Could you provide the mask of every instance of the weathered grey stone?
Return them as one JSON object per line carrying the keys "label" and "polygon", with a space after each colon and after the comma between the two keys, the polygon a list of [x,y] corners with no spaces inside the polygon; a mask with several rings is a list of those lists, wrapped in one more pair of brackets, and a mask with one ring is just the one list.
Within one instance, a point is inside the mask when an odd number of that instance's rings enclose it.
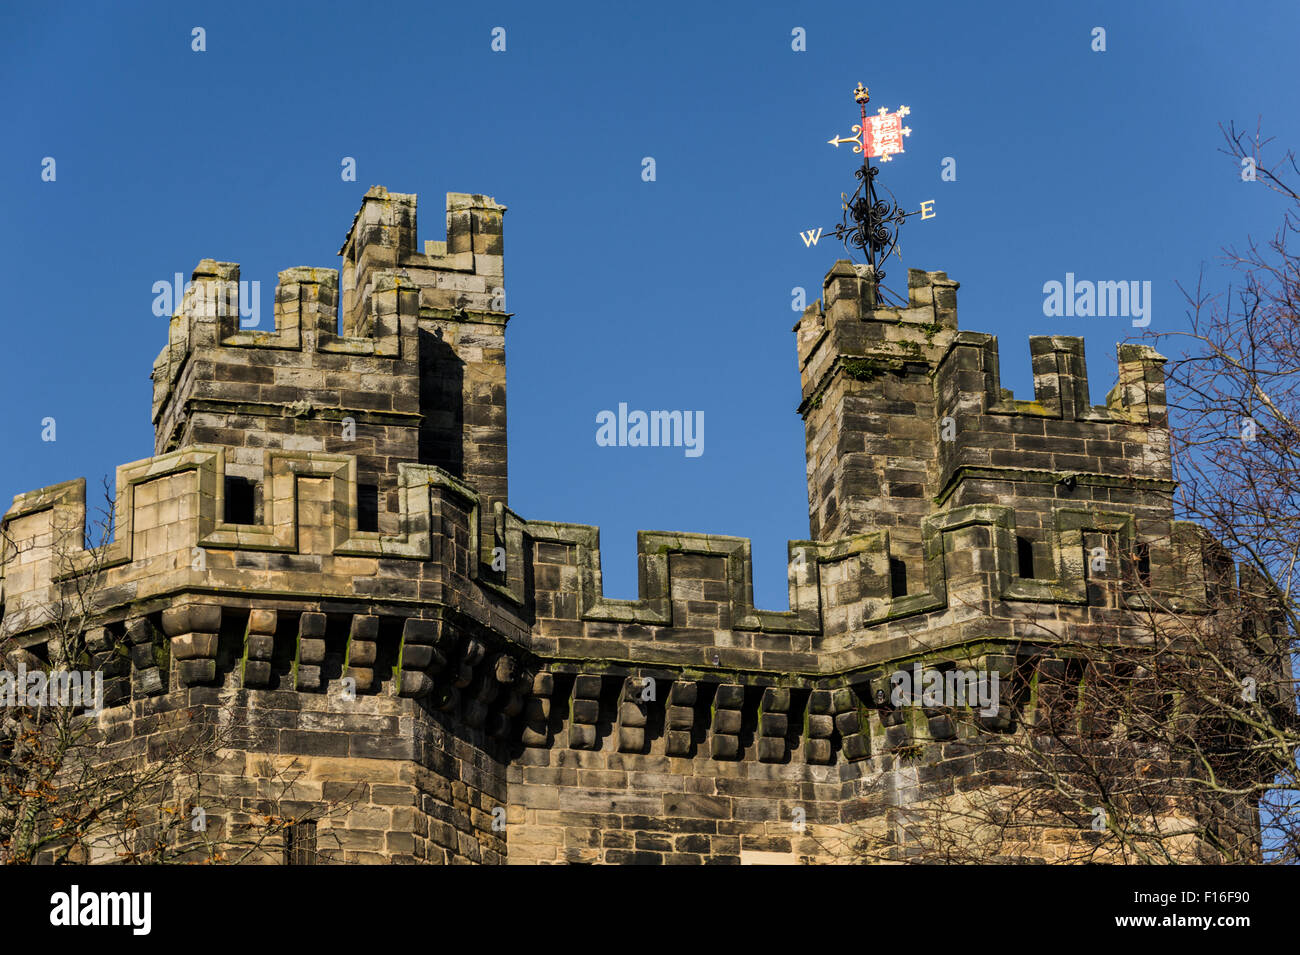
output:
{"label": "weathered grey stone", "polygon": [[[371,188],[346,237],[339,271],[301,267],[281,272],[270,323],[240,329],[237,264],[202,260],[153,369],[156,456],[119,472],[134,528],[105,555],[102,619],[87,620],[87,648],[107,679],[104,758],[162,759],[177,736],[212,724],[232,736],[212,770],[212,812],[222,825],[253,826],[255,814],[324,813],[334,801],[350,808],[286,851],[333,863],[738,863],[752,853],[836,862],[827,846],[858,823],[897,835],[898,859],[923,858],[905,810],[958,792],[1024,781],[989,743],[990,734],[1037,728],[1082,685],[1076,662],[1054,658],[1049,629],[1026,651],[1026,606],[1059,630],[1059,642],[1129,638],[1148,610],[1120,573],[1089,573],[1085,548],[1146,545],[1149,577],[1183,601],[1204,592],[1204,582],[1177,570],[1176,539],[1161,357],[1136,345],[1120,349],[1120,383],[1104,405],[1091,405],[1080,339],[1051,335],[1030,339],[1035,401],[1019,401],[999,385],[996,342],[956,327],[956,284],[943,273],[909,272],[906,304],[885,307],[872,272],[838,261],[795,328],[806,442],[810,540],[791,542],[791,610],[755,609],[748,540],[707,534],[644,532],[637,538],[638,599],[610,600],[601,591],[598,529],[521,517],[508,503],[502,207],[486,196],[449,195],[446,239],[418,243],[415,196]],[[1022,683],[992,718],[888,705],[889,673],[919,660],[998,671],[1008,686],[1036,672],[1034,699]],[[54,571],[41,559],[6,577],[0,635],[36,648]],[[76,517],[85,499],[73,483],[19,496],[6,516],[6,532],[45,512]],[[1081,737],[1103,748],[1111,728],[1096,720]],[[285,758],[296,775],[283,793],[271,776]],[[807,836],[787,834],[794,807],[807,815]],[[113,644],[124,631],[132,674]],[[254,515],[233,513],[250,488]]]}

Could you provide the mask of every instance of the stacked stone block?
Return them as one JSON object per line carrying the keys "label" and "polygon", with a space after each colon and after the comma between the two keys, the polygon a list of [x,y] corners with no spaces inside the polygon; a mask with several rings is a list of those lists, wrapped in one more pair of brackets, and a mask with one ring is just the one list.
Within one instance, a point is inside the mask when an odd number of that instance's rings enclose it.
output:
{"label": "stacked stone block", "polygon": [[833,703],[836,712],[835,724],[841,743],[841,750],[846,760],[852,762],[864,759],[872,755],[870,729],[863,709],[855,693],[848,686],[833,690]]}
{"label": "stacked stone block", "polygon": [[344,676],[353,680],[356,692],[366,692],[376,688],[375,673],[374,667],[377,657],[379,629],[379,618],[371,614],[355,614],[352,618],[344,664]]}
{"label": "stacked stone block", "polygon": [[186,686],[209,684],[216,680],[216,661],[221,620],[221,605],[192,603],[167,608],[162,615],[162,626],[170,641],[170,655],[176,666],[180,681]]}
{"label": "stacked stone block", "polygon": [[301,614],[298,622],[297,649],[293,669],[293,688],[303,691],[319,691],[323,689],[322,670],[326,654],[326,643],[325,636],[327,619],[323,613],[309,612]]}
{"label": "stacked stone block", "polygon": [[86,631],[85,638],[87,652],[92,669],[103,675],[103,702],[107,707],[130,700],[130,660],[119,652],[118,636],[107,628],[99,627]]}
{"label": "stacked stone block", "polygon": [[665,715],[665,752],[670,756],[689,756],[693,754],[694,743],[695,708],[699,699],[699,685],[697,681],[675,680],[670,687],[667,711]]}
{"label": "stacked stone block", "polygon": [[811,691],[805,715],[805,722],[802,735],[805,739],[805,758],[809,763],[830,764],[833,760],[833,736],[835,728],[833,691],[825,689]]}
{"label": "stacked stone block", "polygon": [[789,718],[788,713],[791,703],[791,692],[789,688],[767,687],[763,692],[758,718],[758,728],[759,734],[757,755],[761,762],[775,763],[784,761],[787,749],[786,738],[789,731]]}
{"label": "stacked stone block", "polygon": [[438,620],[408,618],[403,625],[398,673],[398,690],[401,695],[417,698],[428,694],[433,687],[434,678],[443,671],[447,664],[446,658],[440,650],[437,644],[447,642]]}
{"label": "stacked stone block", "polygon": [[166,646],[164,638],[149,618],[141,617],[127,622],[125,626],[125,641],[131,661],[132,694],[141,698],[156,695],[165,691],[167,684],[167,673],[157,660],[157,650]]}
{"label": "stacked stone block", "polygon": [[521,739],[523,745],[530,747],[547,747],[550,741],[551,698],[554,691],[554,678],[551,672],[538,672],[532,680],[532,694],[525,700],[524,723]]}
{"label": "stacked stone block", "polygon": [[580,674],[575,677],[570,701],[569,718],[569,744],[571,748],[582,750],[596,749],[598,743],[597,724],[600,717],[600,697],[602,689],[602,679],[599,675],[589,674]]}
{"label": "stacked stone block", "polygon": [[617,730],[619,752],[641,752],[645,747],[647,716],[647,704],[646,689],[655,685],[637,677],[629,677],[624,683],[619,705]]}
{"label": "stacked stone block", "polygon": [[272,659],[277,621],[277,613],[271,610],[260,609],[251,611],[246,624],[242,665],[242,685],[246,687],[266,687],[270,685],[272,673]]}
{"label": "stacked stone block", "polygon": [[734,759],[740,756],[740,734],[743,723],[742,709],[745,696],[745,688],[743,684],[722,684],[717,687],[712,706],[710,743],[712,756],[716,759]]}

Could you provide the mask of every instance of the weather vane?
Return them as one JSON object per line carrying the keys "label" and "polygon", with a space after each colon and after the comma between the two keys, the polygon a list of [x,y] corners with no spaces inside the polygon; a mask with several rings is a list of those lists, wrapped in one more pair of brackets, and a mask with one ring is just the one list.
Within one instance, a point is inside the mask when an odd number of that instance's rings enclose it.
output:
{"label": "weather vane", "polygon": [[[861,124],[851,127],[856,135],[849,137],[836,136],[827,142],[834,146],[853,143],[853,152],[862,154],[864,164],[854,172],[859,183],[852,196],[841,192],[842,222],[828,233],[841,240],[849,251],[862,250],[874,272],[878,289],[885,276],[882,265],[898,247],[898,230],[908,216],[920,214],[923,220],[934,217],[933,200],[923,202],[920,209],[910,212],[903,211],[887,188],[888,199],[881,198],[877,193],[876,179],[880,168],[871,165],[870,159],[878,157],[883,164],[904,151],[903,139],[911,135],[911,129],[903,123],[911,111],[906,105],[892,113],[882,106],[874,115],[868,116],[869,91],[860,81],[854,91],[855,102],[860,106]],[[816,246],[823,230],[819,228],[800,233],[806,247]]]}

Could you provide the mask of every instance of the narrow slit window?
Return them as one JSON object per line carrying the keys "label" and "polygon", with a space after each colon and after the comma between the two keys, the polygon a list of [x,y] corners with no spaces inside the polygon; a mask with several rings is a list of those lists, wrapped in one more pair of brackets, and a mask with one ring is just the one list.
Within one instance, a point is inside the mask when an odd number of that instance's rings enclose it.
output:
{"label": "narrow slit window", "polygon": [[256,523],[255,512],[255,484],[247,478],[226,475],[224,484],[225,496],[225,521],[232,524],[251,525]]}
{"label": "narrow slit window", "polygon": [[889,562],[891,589],[891,596],[896,598],[907,596],[907,568],[905,562],[898,558],[890,558]]}
{"label": "narrow slit window", "polygon": [[1143,586],[1149,586],[1151,581],[1150,562],[1150,552],[1149,545],[1145,543],[1138,543],[1135,548],[1134,564],[1138,582]]}
{"label": "narrow slit window", "polygon": [[373,484],[359,484],[357,488],[357,495],[358,531],[369,532],[375,532],[379,531],[378,510],[378,486]]}
{"label": "narrow slit window", "polygon": [[1034,579],[1036,575],[1034,571],[1034,558],[1032,542],[1024,537],[1017,537],[1018,576],[1025,579]]}

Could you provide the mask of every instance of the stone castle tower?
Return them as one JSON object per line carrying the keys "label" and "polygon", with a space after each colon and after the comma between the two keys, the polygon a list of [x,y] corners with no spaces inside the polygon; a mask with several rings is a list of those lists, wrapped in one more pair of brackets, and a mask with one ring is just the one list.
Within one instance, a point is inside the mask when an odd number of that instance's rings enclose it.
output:
{"label": "stone castle tower", "polygon": [[265,808],[267,767],[292,767],[296,778],[274,808],[306,817],[346,792],[347,811],[319,814],[292,858],[356,862],[830,862],[855,827],[889,839],[906,807],[1004,781],[971,734],[932,710],[890,705],[888,675],[903,666],[973,666],[1003,677],[997,712],[981,716],[979,733],[1000,734],[1035,720],[1040,674],[1066,667],[1054,646],[1076,634],[1115,638],[1146,609],[1120,558],[1099,573],[1085,558],[1096,548],[1130,556],[1144,582],[1191,594],[1205,582],[1175,571],[1179,549],[1197,547],[1195,530],[1174,520],[1161,356],[1141,345],[1119,348],[1119,381],[1102,405],[1091,405],[1081,338],[1032,337],[1034,400],[1019,400],[1000,386],[996,339],[957,328],[956,283],[941,272],[910,271],[906,307],[879,305],[870,272],[840,260],[795,328],[806,429],[810,540],[790,542],[788,612],[753,606],[749,540],[705,534],[640,532],[638,600],[603,596],[598,528],[522,517],[509,509],[501,205],[484,195],[448,194],[445,242],[417,243],[416,197],[371,188],[342,245],[342,279],[334,269],[295,268],[279,273],[272,330],[239,329],[237,264],[201,261],[153,368],[154,456],[117,469],[115,538],[99,553],[81,550],[86,485],[79,479],[18,496],[3,519],[9,547],[0,568],[0,638],[43,660],[45,608],[93,564],[102,579],[88,642],[109,675],[103,746],[117,758],[147,760],[175,726],[169,712],[233,731],[209,810],[234,826]]}

